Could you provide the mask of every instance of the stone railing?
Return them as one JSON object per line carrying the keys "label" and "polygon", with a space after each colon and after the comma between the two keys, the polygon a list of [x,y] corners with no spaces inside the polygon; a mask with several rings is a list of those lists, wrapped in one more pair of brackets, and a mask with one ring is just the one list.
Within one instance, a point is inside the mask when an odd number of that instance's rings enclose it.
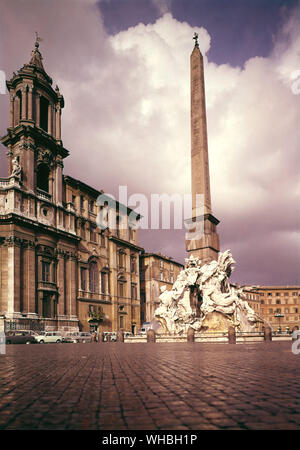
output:
{"label": "stone railing", "polygon": [[0,188],[5,188],[11,184],[11,179],[9,178],[0,178]]}
{"label": "stone railing", "polygon": [[51,195],[48,193],[39,189],[37,189],[37,196],[42,199],[44,200],[51,201]]}

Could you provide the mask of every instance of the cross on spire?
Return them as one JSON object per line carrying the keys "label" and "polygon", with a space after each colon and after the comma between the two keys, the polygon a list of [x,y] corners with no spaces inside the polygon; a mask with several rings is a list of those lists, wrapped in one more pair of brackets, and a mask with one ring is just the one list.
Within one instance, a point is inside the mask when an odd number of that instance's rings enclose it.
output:
{"label": "cross on spire", "polygon": [[39,41],[40,43],[43,39],[39,36],[37,31],[35,31],[36,39],[36,41],[35,46],[38,47],[39,45]]}

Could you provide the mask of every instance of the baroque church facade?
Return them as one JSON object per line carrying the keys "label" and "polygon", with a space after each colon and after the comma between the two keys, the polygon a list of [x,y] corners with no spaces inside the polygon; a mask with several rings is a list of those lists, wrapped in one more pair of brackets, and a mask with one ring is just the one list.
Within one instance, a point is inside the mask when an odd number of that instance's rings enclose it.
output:
{"label": "baroque church facade", "polygon": [[63,173],[64,160],[70,153],[63,145],[61,134],[61,116],[64,105],[64,99],[58,87],[53,88],[51,79],[44,69],[38,39],[29,61],[7,82],[10,99],[9,127],[1,142],[7,148],[8,177],[0,179],[0,316],[20,328],[59,330],[66,331],[129,331],[135,333],[140,327],[140,256],[143,250],[139,245],[136,226],[139,216],[133,211],[117,202],[115,209],[106,213],[115,215],[116,228],[97,227],[97,215],[107,204],[98,204],[97,199],[102,192]]}

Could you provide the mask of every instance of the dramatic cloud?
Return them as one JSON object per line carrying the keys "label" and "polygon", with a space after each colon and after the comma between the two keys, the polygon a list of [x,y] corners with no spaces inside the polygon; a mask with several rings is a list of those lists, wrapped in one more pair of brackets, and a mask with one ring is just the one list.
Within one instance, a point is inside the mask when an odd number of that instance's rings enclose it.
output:
{"label": "dramatic cloud", "polygon": [[[205,71],[210,164],[213,212],[220,220],[219,231],[222,249],[230,248],[238,263],[234,279],[240,282],[266,284],[286,284],[299,283],[299,209],[300,193],[299,170],[299,144],[300,140],[299,111],[300,95],[293,94],[291,74],[300,68],[299,39],[300,13],[296,10],[275,42],[273,53],[267,58],[251,58],[243,67],[219,66],[206,60],[210,45],[218,46],[218,42],[211,42],[209,30],[177,21],[167,12],[153,24],[140,24],[114,36],[108,36],[104,29],[99,8],[93,2],[61,1],[58,8],[56,2],[23,1],[5,2],[1,38],[8,57],[0,62],[8,76],[28,60],[34,41],[34,31],[38,30],[44,40],[41,45],[45,69],[59,86],[67,104],[63,112],[63,141],[71,153],[65,164],[65,172],[98,188],[117,195],[119,185],[127,185],[129,195],[138,192],[148,196],[152,193],[184,194],[190,192],[189,60],[193,45],[192,37],[195,30],[199,33],[200,47],[205,59]],[[182,261],[185,256],[184,231],[142,231],[140,243],[149,251],[161,251]],[[1,106],[1,130],[3,135],[8,118],[7,95]],[[168,11],[170,1],[161,4]]]}

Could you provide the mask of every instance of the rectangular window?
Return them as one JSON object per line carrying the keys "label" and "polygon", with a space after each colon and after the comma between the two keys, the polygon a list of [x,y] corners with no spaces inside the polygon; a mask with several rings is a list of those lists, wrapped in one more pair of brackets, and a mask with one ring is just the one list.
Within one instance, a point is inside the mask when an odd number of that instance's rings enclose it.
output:
{"label": "rectangular window", "polygon": [[123,329],[124,327],[124,316],[120,316],[120,328]]}
{"label": "rectangular window", "polygon": [[163,272],[160,272],[160,281],[164,281],[164,277]]}
{"label": "rectangular window", "polygon": [[94,201],[92,200],[90,200],[89,205],[89,211],[93,213],[94,211]]}
{"label": "rectangular window", "polygon": [[106,275],[108,275],[104,272],[101,272],[101,293],[105,294],[107,292],[106,279]]}
{"label": "rectangular window", "polygon": [[84,209],[84,198],[81,194],[80,199],[80,208],[83,209]]}
{"label": "rectangular window", "polygon": [[50,282],[50,263],[48,262],[42,261],[42,281],[45,282]]}
{"label": "rectangular window", "polygon": [[87,269],[82,267],[81,267],[80,271],[81,279],[81,290],[85,291],[86,289],[86,284],[87,276],[86,278]]}
{"label": "rectangular window", "polygon": [[124,283],[120,282],[118,282],[118,296],[120,297],[124,297]]}
{"label": "rectangular window", "polygon": [[118,265],[120,268],[124,268],[125,266],[125,254],[122,252],[121,251],[118,255]]}
{"label": "rectangular window", "polygon": [[132,273],[136,273],[136,260],[134,256],[132,256],[131,259],[131,271]]}
{"label": "rectangular window", "polygon": [[120,237],[120,232],[121,220],[121,216],[118,215],[116,218],[116,236],[119,237]]}
{"label": "rectangular window", "polygon": [[103,233],[101,233],[100,237],[101,235],[101,246],[105,248],[106,246],[106,242],[105,237]]}
{"label": "rectangular window", "polygon": [[90,227],[90,239],[92,242],[96,242],[96,227],[92,225]]}

